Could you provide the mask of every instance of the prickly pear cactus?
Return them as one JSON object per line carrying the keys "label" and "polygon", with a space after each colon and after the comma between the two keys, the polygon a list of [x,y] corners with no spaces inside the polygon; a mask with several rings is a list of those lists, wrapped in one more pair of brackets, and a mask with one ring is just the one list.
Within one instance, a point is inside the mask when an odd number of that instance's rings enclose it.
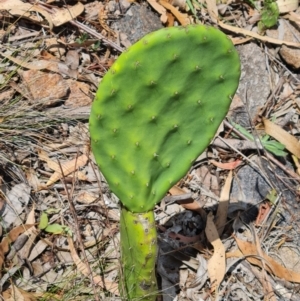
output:
{"label": "prickly pear cactus", "polygon": [[163,29],[147,35],[121,55],[107,73],[101,83],[91,110],[90,123],[91,145],[96,161],[114,193],[119,197],[123,205],[121,216],[121,238],[124,281],[123,294],[130,300],[140,297],[144,300],[155,300],[156,283],[154,270],[156,254],[156,233],[152,209],[175,183],[185,175],[194,161],[208,145],[226,114],[239,82],[240,72],[240,64],[238,55],[229,38],[217,29],[200,25],[192,25],[185,27],[175,27]]}

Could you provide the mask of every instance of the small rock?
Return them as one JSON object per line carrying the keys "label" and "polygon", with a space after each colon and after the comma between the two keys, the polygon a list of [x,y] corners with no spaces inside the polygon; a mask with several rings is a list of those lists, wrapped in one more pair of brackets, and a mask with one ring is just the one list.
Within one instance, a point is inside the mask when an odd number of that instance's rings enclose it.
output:
{"label": "small rock", "polygon": [[144,36],[148,33],[155,31],[163,27],[159,17],[144,5],[133,4],[130,8],[126,13],[124,17],[117,21],[112,24],[112,28],[117,31],[126,35],[128,39],[132,44]]}
{"label": "small rock", "polygon": [[109,12],[113,13],[116,9],[116,2],[114,1],[110,1],[109,0],[108,5],[107,7]]}
{"label": "small rock", "polygon": [[[295,181],[289,179],[283,171],[279,167],[271,166],[267,160],[259,157],[252,157],[251,161],[257,165],[262,172],[259,172],[249,165],[242,166],[237,173],[233,181],[231,190],[230,199],[233,204],[229,210],[229,214],[236,210],[244,210],[250,213],[252,213],[246,217],[253,221],[256,218],[254,209],[258,209],[258,205],[263,201],[272,188],[269,184],[268,181],[275,187],[277,191],[281,193],[282,200],[279,205],[280,210],[287,224],[292,222],[299,225],[300,221],[299,212],[297,204],[297,195],[287,187],[294,187],[297,185]],[[287,162],[285,162],[288,168],[291,168]],[[249,212],[250,207],[254,211]]]}
{"label": "small rock", "polygon": [[72,108],[87,106],[85,105],[90,105],[92,101],[92,98],[88,96],[89,92],[89,85],[85,83],[76,81],[75,81],[71,79],[67,80],[68,84],[69,84],[70,92],[70,94],[68,95],[68,99],[64,102],[67,107],[74,107]]}
{"label": "small rock", "polygon": [[[277,29],[268,30],[267,33],[268,36],[274,38],[291,42],[299,42],[300,38],[300,33],[290,22],[286,20],[281,19],[278,21],[279,25]],[[282,45],[279,51],[279,53],[284,61],[293,68],[298,69],[300,68],[300,59],[299,61],[300,54],[300,50],[299,48],[295,48],[289,47],[285,45]]]}
{"label": "small rock", "polygon": [[238,89],[237,94],[245,105],[236,111],[232,112],[231,117],[233,121],[245,127],[250,126],[249,119],[253,119],[265,103],[270,92],[268,72],[266,66],[265,56],[261,48],[254,43],[251,43],[239,46],[237,48],[240,55],[241,63],[241,77]]}
{"label": "small rock", "polygon": [[127,0],[120,0],[120,2],[119,2],[121,6],[123,11],[125,11],[131,6],[131,2]]}
{"label": "small rock", "polygon": [[67,95],[69,88],[66,81],[65,82],[61,75],[57,74],[53,74],[35,70],[27,70],[22,73],[23,82],[26,86],[32,97],[36,101],[41,101],[45,105],[52,105],[59,101]]}

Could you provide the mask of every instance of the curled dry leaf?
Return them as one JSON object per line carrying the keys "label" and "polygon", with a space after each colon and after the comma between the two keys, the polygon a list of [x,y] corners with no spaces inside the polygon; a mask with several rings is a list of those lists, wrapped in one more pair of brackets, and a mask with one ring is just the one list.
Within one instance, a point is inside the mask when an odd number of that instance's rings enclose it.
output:
{"label": "curled dry leaf", "polygon": [[[40,160],[48,162],[47,163],[49,168],[50,168],[55,171],[46,184],[46,186],[49,186],[53,184],[64,176],[66,176],[77,170],[77,169],[82,167],[86,165],[88,158],[86,155],[82,155],[78,157],[67,162],[61,163],[61,167],[58,163],[49,158],[45,151],[41,150],[38,152]],[[77,177],[81,180],[86,180],[86,178],[85,174],[79,171],[77,173]],[[63,175],[61,172],[61,169],[62,168]]]}
{"label": "curled dry leaf", "polygon": [[[262,253],[260,259],[258,253],[257,248],[254,244],[238,239],[235,235],[234,237],[235,239],[239,248],[242,253],[241,255],[247,256],[247,260],[251,263],[258,266],[262,267],[262,260],[264,260],[266,269],[269,273],[274,275],[282,279],[293,282],[300,283],[300,274],[286,268],[281,265],[276,261],[274,259],[267,255],[263,252]],[[238,255],[238,253],[235,254]],[[250,256],[252,255],[253,257]]]}
{"label": "curled dry leaf", "polygon": [[80,15],[84,10],[84,6],[81,2],[77,2],[75,5],[62,8],[58,8],[56,7],[52,9],[50,13],[52,21],[55,27],[56,26],[60,26],[74,19]]}
{"label": "curled dry leaf", "polygon": [[209,14],[211,18],[214,23],[217,23],[218,15],[218,10],[216,0],[205,0],[205,1],[207,5],[207,9]]}
{"label": "curled dry leaf", "polygon": [[147,0],[148,2],[154,10],[155,10],[161,15],[160,20],[161,18],[162,23],[166,23],[168,19],[166,9],[160,4],[156,1],[154,0]]}
{"label": "curled dry leaf", "polygon": [[236,160],[235,161],[226,163],[218,162],[214,160],[210,160],[209,162],[215,166],[222,169],[228,170],[232,170],[238,167],[242,162],[243,161],[238,159]]}
{"label": "curled dry leaf", "polygon": [[185,26],[191,23],[190,22],[190,21],[187,15],[188,14],[182,14],[179,10],[169,3],[165,1],[161,0],[159,2],[159,3],[168,10],[174,15],[181,25]]}
{"label": "curled dry leaf", "polygon": [[222,234],[226,223],[228,211],[229,201],[230,197],[230,193],[232,181],[232,171],[230,171],[226,180],[220,196],[220,200],[217,211],[215,221],[215,225],[217,229],[219,236]]}
{"label": "curled dry leaf", "polygon": [[208,273],[210,278],[211,284],[211,291],[217,291],[219,286],[223,279],[226,271],[225,252],[225,248],[222,242],[219,237],[218,232],[215,225],[213,219],[213,215],[211,211],[207,216],[207,222],[206,226],[205,231],[207,238],[214,248],[214,254],[209,260],[207,265],[208,269]]}

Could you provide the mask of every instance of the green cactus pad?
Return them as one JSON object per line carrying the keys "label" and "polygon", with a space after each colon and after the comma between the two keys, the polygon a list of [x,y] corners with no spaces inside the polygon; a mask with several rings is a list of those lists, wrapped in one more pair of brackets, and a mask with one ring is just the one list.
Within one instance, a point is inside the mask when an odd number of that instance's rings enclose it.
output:
{"label": "green cactus pad", "polygon": [[91,146],[97,163],[113,191],[130,211],[139,213],[151,210],[177,181],[185,175],[194,161],[208,146],[222,120],[225,116],[238,85],[240,74],[240,63],[238,54],[229,38],[216,28],[199,25],[166,28],[149,34],[132,46],[120,56],[104,77],[97,92],[91,111],[90,122]]}

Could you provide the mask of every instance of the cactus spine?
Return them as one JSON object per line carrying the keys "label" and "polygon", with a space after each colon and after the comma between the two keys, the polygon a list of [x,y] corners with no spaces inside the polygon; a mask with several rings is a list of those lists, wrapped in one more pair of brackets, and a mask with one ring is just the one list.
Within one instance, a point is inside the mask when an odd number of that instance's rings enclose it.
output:
{"label": "cactus spine", "polygon": [[133,45],[120,56],[104,77],[99,87],[91,110],[90,123],[91,145],[96,161],[114,193],[118,196],[123,204],[121,214],[121,243],[124,279],[123,294],[129,300],[155,300],[156,283],[154,271],[156,252],[156,235],[152,210],[174,184],[185,175],[194,161],[207,147],[226,114],[239,82],[240,72],[240,63],[238,55],[231,42],[223,33],[214,28],[201,25],[192,25],[185,27],[175,27],[163,29],[149,34]]}

